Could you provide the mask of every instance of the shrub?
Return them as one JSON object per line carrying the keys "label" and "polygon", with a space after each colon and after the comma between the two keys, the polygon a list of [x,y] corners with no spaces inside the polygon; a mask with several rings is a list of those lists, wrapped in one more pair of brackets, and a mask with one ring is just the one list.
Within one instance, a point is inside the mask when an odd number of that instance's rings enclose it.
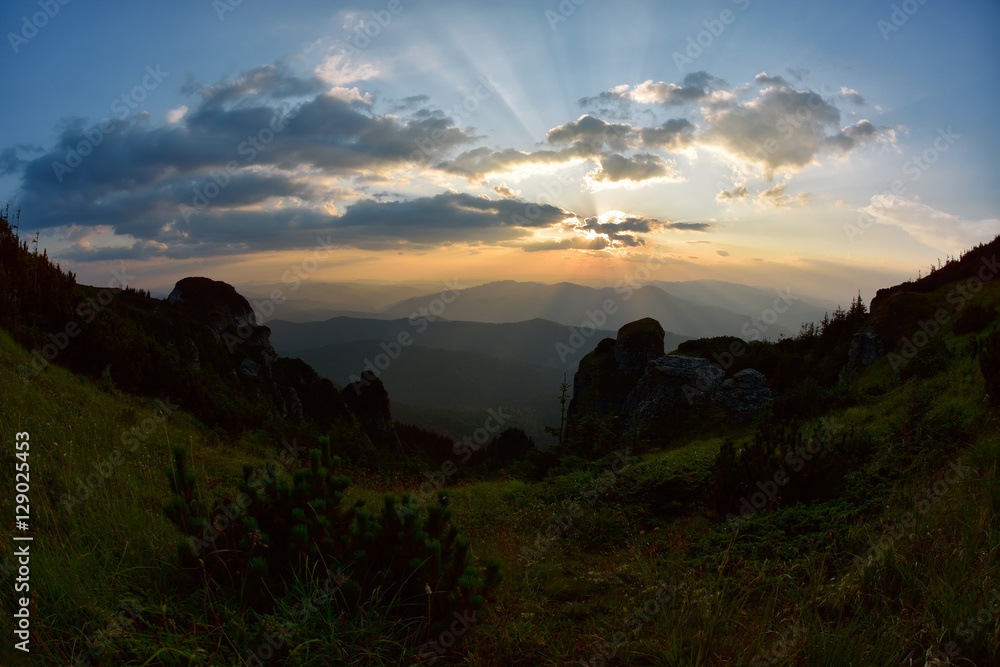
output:
{"label": "shrub", "polygon": [[829,499],[836,495],[845,476],[860,466],[871,455],[871,444],[864,438],[856,437],[853,432],[836,435],[832,425],[821,423],[810,438],[805,438],[800,424],[796,421],[777,419],[771,412],[764,412],[752,439],[739,451],[731,439],[723,443],[715,460],[713,491],[715,507],[720,515],[743,511],[747,500],[762,492],[771,501],[787,504]]}
{"label": "shrub", "polygon": [[187,469],[184,448],[174,448],[174,468],[167,473],[174,496],[164,507],[166,515],[188,538],[179,548],[182,565],[197,569],[199,580],[241,598],[244,606],[267,610],[284,594],[285,587],[320,565],[328,569],[342,566],[348,576],[342,587],[343,599],[352,610],[374,598],[394,601],[385,613],[408,618],[423,617],[430,628],[450,619],[454,611],[473,616],[500,579],[498,564],[490,562],[483,571],[472,564],[468,543],[451,524],[446,496],[421,511],[405,495],[400,503],[388,495],[378,516],[364,512],[362,501],[345,508],[343,494],[351,481],[333,472],[341,462],[331,455],[329,439],[322,439],[320,449],[310,450],[308,469],[296,469],[296,459],[289,464],[290,474],[278,471],[279,463],[269,461],[262,476],[245,465],[240,496],[220,499],[211,515],[197,490],[193,473]]}
{"label": "shrub", "polygon": [[978,304],[974,304],[967,307],[957,316],[953,325],[953,333],[958,336],[974,332],[980,332],[996,319],[997,315],[996,309],[992,307],[983,307]]}
{"label": "shrub", "polygon": [[919,349],[900,370],[900,378],[904,381],[914,377],[924,379],[932,377],[947,368],[953,360],[953,356],[941,336],[931,337],[927,345]]}

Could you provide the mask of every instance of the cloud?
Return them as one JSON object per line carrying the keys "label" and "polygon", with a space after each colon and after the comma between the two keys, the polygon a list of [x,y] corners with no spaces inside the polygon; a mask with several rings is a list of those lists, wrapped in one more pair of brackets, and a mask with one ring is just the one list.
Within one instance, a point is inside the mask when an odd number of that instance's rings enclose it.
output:
{"label": "cloud", "polygon": [[896,144],[896,134],[894,130],[887,127],[877,128],[869,120],[863,119],[852,125],[846,126],[840,132],[825,139],[826,143],[837,148],[846,153],[855,148],[878,143],[884,143],[892,145]]}
{"label": "cloud", "polygon": [[610,243],[605,237],[598,236],[593,238],[577,237],[569,239],[555,240],[536,242],[530,242],[523,244],[519,244],[522,249],[527,252],[532,252],[575,249],[584,250],[602,250],[608,247]]}
{"label": "cloud", "polygon": [[769,75],[765,72],[762,72],[755,76],[755,82],[760,85],[767,86],[790,87],[790,84],[783,78],[777,75],[773,76]]}
{"label": "cloud", "polygon": [[[542,143],[524,149],[480,145],[483,139],[420,94],[382,103],[354,82],[378,73],[332,53],[315,71],[297,75],[279,61],[206,86],[189,79],[183,89],[194,100],[167,112],[163,122],[154,123],[146,113],[98,124],[74,118],[56,127],[56,140],[47,148],[20,145],[0,150],[0,173],[21,175],[19,199],[36,229],[73,230],[70,249],[60,256],[77,259],[196,258],[313,246],[318,235],[328,234],[345,246],[377,250],[424,249],[459,243],[544,249],[615,250],[645,246],[647,235],[675,231],[708,232],[708,222],[678,222],[625,214],[586,219],[557,206],[523,201],[507,181],[492,186],[490,197],[451,191],[416,197],[407,177],[416,170],[430,181],[459,176],[481,182],[486,176],[516,172],[515,179],[532,170],[588,163],[585,186],[595,189],[679,178],[673,152],[693,161],[696,148],[720,149],[767,172],[794,171],[826,154],[844,156],[864,146],[895,140],[892,131],[864,120],[842,127],[839,110],[814,92],[797,90],[781,77],[759,75],[763,89],[727,90],[723,81],[704,72],[687,75],[681,84],[647,82],[617,87],[596,97],[638,108],[634,117],[611,121],[590,112],[548,130]],[[757,202],[780,207],[808,204],[808,194],[787,195],[784,182],[759,194]],[[750,198],[746,185],[716,195],[719,201]],[[76,163],[70,156],[98,133],[103,139]],[[753,150],[769,137],[776,140],[775,148],[762,157]],[[805,105],[809,116],[802,121],[794,114]],[[670,117],[682,106],[687,117]],[[112,237],[114,247],[97,247]]]}
{"label": "cloud", "polygon": [[416,109],[430,102],[430,96],[423,94],[419,94],[406,97],[389,107],[391,112],[408,111]]}
{"label": "cloud", "polygon": [[314,69],[314,77],[330,85],[339,86],[349,83],[354,83],[375,78],[380,74],[378,69],[368,61],[363,62],[356,59],[351,60],[346,52],[338,52],[328,56]]}
{"label": "cloud", "polygon": [[866,106],[867,102],[858,91],[842,86],[838,94],[838,98],[848,101],[857,106]]}
{"label": "cloud", "polygon": [[677,176],[672,163],[668,162],[658,155],[647,153],[640,153],[628,158],[618,153],[600,157],[600,167],[588,173],[588,178],[600,182],[620,182],[624,181],[637,182],[660,178],[673,178]]}
{"label": "cloud", "polygon": [[727,257],[731,254],[727,251],[721,250],[716,250],[717,254],[724,257]]}
{"label": "cloud", "polygon": [[711,227],[707,223],[675,222],[641,216],[630,215],[619,212],[613,212],[602,216],[594,216],[573,224],[573,230],[579,234],[591,234],[605,237],[611,245],[622,247],[634,247],[645,246],[645,241],[637,234],[646,234],[663,230],[706,231]]}
{"label": "cloud", "polygon": [[523,165],[541,165],[564,164],[578,158],[578,153],[573,149],[565,149],[556,151],[546,150],[529,152],[512,149],[493,150],[485,147],[479,147],[464,152],[453,158],[441,161],[433,166],[447,172],[463,176],[470,180],[483,178],[490,175],[508,173]]}
{"label": "cloud", "polygon": [[167,111],[165,115],[165,120],[167,124],[175,124],[181,120],[186,115],[189,110],[189,106],[184,105]]}
{"label": "cloud", "polygon": [[693,231],[706,231],[712,227],[712,224],[701,222],[676,222],[667,224],[668,228],[673,229]]}
{"label": "cloud", "polygon": [[[204,88],[204,101],[172,125],[154,126],[145,115],[105,121],[99,125],[88,125],[78,120],[64,124],[53,146],[36,158],[22,159],[16,147],[0,154],[1,168],[21,172],[20,201],[39,229],[100,222],[146,239],[146,226],[156,230],[183,206],[194,206],[198,188],[212,178],[226,182],[219,197],[212,198],[211,207],[223,206],[240,193],[240,184],[266,177],[269,187],[259,189],[253,201],[243,201],[242,205],[261,203],[272,197],[308,197],[309,189],[294,183],[302,171],[309,170],[313,176],[364,176],[394,169],[411,169],[414,162],[437,160],[472,142],[473,137],[442,113],[421,117],[382,116],[371,113],[370,104],[354,90],[320,93],[285,110],[267,100],[312,88],[298,88],[272,69],[262,68],[237,81]],[[93,149],[82,157],[76,152],[82,146]],[[102,137],[96,145],[89,137]],[[283,181],[282,188],[270,187]]]}
{"label": "cloud", "polygon": [[923,244],[946,253],[957,256],[963,251],[977,244],[991,239],[1000,233],[1000,219],[993,218],[975,221],[964,219],[917,202],[911,202],[894,195],[873,195],[869,204],[860,210],[874,218],[877,223],[898,227]]}
{"label": "cloud", "polygon": [[[174,210],[151,208],[143,223],[116,229],[117,233],[127,232],[134,239],[130,246],[96,249],[84,240],[59,255],[68,259],[93,260],[213,257],[316,246],[318,239],[341,246],[373,250],[429,249],[461,243],[495,245],[520,245],[519,239],[530,240],[535,230],[562,230],[565,222],[576,220],[576,214],[551,205],[449,192],[405,201],[363,200],[349,205],[341,215],[332,215],[317,208],[282,207],[263,209],[237,209],[230,206],[213,206],[201,211],[188,225]],[[274,193],[282,187],[280,182],[269,184],[258,182],[239,187],[245,200],[269,186]]]}
{"label": "cloud", "polygon": [[516,196],[516,193],[508,187],[505,183],[501,183],[492,187],[492,191],[502,197],[507,198],[512,198]]}
{"label": "cloud", "polygon": [[230,82],[223,80],[216,84],[208,86],[200,86],[190,81],[182,88],[182,92],[200,94],[203,100],[203,104],[222,105],[235,100],[245,100],[249,98],[263,98],[278,100],[316,95],[325,88],[323,81],[315,75],[305,78],[297,76],[281,63],[275,63],[258,67],[243,73],[236,81]]}
{"label": "cloud", "polygon": [[735,185],[733,189],[728,191],[724,190],[719,193],[715,198],[719,201],[735,199],[745,199],[749,193],[747,188],[744,184]]}
{"label": "cloud", "polygon": [[788,208],[796,205],[801,206],[805,206],[811,204],[811,194],[805,192],[792,196],[785,193],[786,183],[780,183],[767,190],[760,193],[756,202],[776,208]]}
{"label": "cloud", "polygon": [[590,173],[591,180],[602,182],[637,181],[676,176],[672,163],[647,150],[627,156],[623,153],[645,148],[678,149],[691,143],[695,126],[684,118],[670,119],[655,127],[636,127],[629,124],[611,123],[586,113],[577,119],[550,129],[546,136],[546,143],[551,147],[529,152],[515,149],[495,150],[484,147],[475,148],[437,164],[437,168],[475,180],[491,175],[508,173],[525,166],[541,166],[562,165],[581,160],[597,161],[597,168]]}
{"label": "cloud", "polygon": [[724,81],[702,71],[686,75],[681,85],[648,80],[633,87],[626,85],[618,86],[592,97],[581,98],[578,102],[582,107],[602,103],[631,102],[641,104],[653,104],[665,107],[670,107],[705,101],[711,96],[712,90],[725,87]]}
{"label": "cloud", "polygon": [[643,147],[656,147],[666,149],[678,149],[692,142],[695,127],[689,120],[682,118],[674,118],[666,121],[658,126],[650,128],[642,128],[639,133]]}
{"label": "cloud", "polygon": [[718,146],[737,159],[760,167],[765,178],[772,180],[776,172],[793,173],[818,162],[820,156],[831,150],[845,153],[876,142],[895,143],[895,132],[887,127],[877,128],[866,119],[840,130],[840,110],[814,91],[796,89],[781,78],[762,73],[755,79],[768,87],[751,101],[706,110],[704,116],[708,128],[697,138],[697,142]]}
{"label": "cloud", "polygon": [[581,155],[596,155],[605,150],[624,151],[635,143],[635,132],[632,126],[624,124],[613,124],[589,115],[583,115],[579,119],[551,129],[547,134],[547,140],[549,144],[557,145],[573,144]]}
{"label": "cloud", "polygon": [[21,153],[33,154],[44,153],[45,151],[43,147],[31,144],[18,144],[0,151],[0,175],[6,175],[15,174],[27,165],[30,160],[20,157]]}

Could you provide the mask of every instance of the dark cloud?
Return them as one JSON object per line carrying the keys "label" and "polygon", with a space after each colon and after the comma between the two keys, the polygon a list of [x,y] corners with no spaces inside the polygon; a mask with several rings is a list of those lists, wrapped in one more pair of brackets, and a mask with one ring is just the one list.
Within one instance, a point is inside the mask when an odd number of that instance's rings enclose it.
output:
{"label": "dark cloud", "polygon": [[538,204],[509,199],[496,200],[467,194],[451,192],[412,200],[384,202],[364,200],[347,207],[342,215],[331,215],[315,209],[240,210],[211,206],[201,210],[185,221],[175,208],[149,206],[141,222],[122,226],[118,233],[130,233],[139,239],[130,247],[94,250],[84,240],[60,255],[69,259],[86,260],[173,258],[180,259],[203,256],[218,256],[316,246],[318,238],[342,246],[374,250],[397,249],[425,249],[458,243],[492,243],[511,242],[528,235],[531,229],[559,228],[564,220],[574,217],[573,213],[548,204]]}
{"label": "dark cloud", "polygon": [[574,229],[579,232],[592,232],[605,235],[612,238],[625,232],[640,233],[647,233],[664,230],[707,231],[710,227],[708,223],[686,222],[675,222],[638,216],[628,216],[617,220],[613,219],[603,222],[597,217],[586,218],[581,224],[574,225]]}
{"label": "dark cloud", "polygon": [[603,250],[611,245],[609,241],[602,237],[598,236],[593,238],[578,237],[570,239],[536,242],[530,242],[522,244],[518,244],[524,251],[531,252],[572,249],[589,250]]}
{"label": "dark cloud", "polygon": [[626,157],[620,154],[605,155],[600,158],[600,167],[591,173],[590,177],[595,181],[614,182],[629,181],[636,182],[674,175],[672,165],[658,155],[647,153],[639,153],[631,157]]}
{"label": "dark cloud", "polygon": [[[279,107],[262,104],[222,106],[214,102],[203,104],[172,126],[153,127],[146,116],[106,120],[89,126],[79,120],[67,121],[49,152],[28,161],[20,158],[16,148],[3,151],[4,165],[22,171],[20,194],[23,208],[32,211],[39,229],[76,224],[105,224],[123,228],[136,224],[133,216],[157,214],[160,219],[169,210],[194,203],[196,185],[210,178],[229,182],[210,206],[258,203],[271,196],[300,196],[303,188],[279,183],[288,176],[274,175],[264,180],[245,174],[263,169],[296,171],[308,167],[327,174],[350,175],[409,165],[416,161],[440,159],[455,148],[471,142],[473,138],[443,114],[419,119],[375,116],[334,95],[323,93],[284,112]],[[256,195],[241,189],[241,183],[260,183]],[[274,79],[263,75],[252,79],[259,88]],[[285,83],[278,82],[281,95],[291,90]],[[238,83],[229,88],[246,89],[249,84]]]}
{"label": "dark cloud", "polygon": [[244,72],[236,81],[230,82],[224,81],[208,86],[201,86],[190,80],[182,87],[182,92],[190,94],[196,93],[201,95],[203,103],[211,105],[223,105],[229,102],[257,97],[277,100],[291,98],[312,96],[326,89],[329,85],[314,75],[306,78],[302,78],[292,73],[282,64],[269,64]]}
{"label": "dark cloud", "polygon": [[647,128],[642,128],[639,133],[643,145],[647,147],[655,147],[667,149],[678,149],[692,142],[695,127],[690,121],[684,118],[674,118],[666,121],[657,127]]}
{"label": "dark cloud", "polygon": [[891,128],[885,127],[878,128],[869,121],[863,119],[852,125],[846,127],[836,134],[825,139],[826,143],[843,151],[848,152],[856,147],[871,144],[887,138],[892,138],[896,135]]}
{"label": "dark cloud", "polygon": [[0,175],[7,175],[16,173],[28,163],[28,159],[20,157],[22,153],[32,154],[45,153],[44,147],[32,144],[17,144],[13,146],[0,151]]}
{"label": "dark cloud", "polygon": [[724,257],[728,257],[730,253],[726,251],[722,250],[716,250],[717,254]]}
{"label": "dark cloud", "polygon": [[711,228],[712,224],[701,222],[678,222],[665,225],[667,228],[680,230],[697,231],[706,231]]}
{"label": "dark cloud", "polygon": [[635,129],[630,125],[608,123],[590,115],[585,115],[576,120],[552,129],[547,133],[547,140],[549,144],[560,145],[571,144],[578,149],[578,153],[582,155],[595,155],[607,150],[622,151],[630,147],[635,142]]}

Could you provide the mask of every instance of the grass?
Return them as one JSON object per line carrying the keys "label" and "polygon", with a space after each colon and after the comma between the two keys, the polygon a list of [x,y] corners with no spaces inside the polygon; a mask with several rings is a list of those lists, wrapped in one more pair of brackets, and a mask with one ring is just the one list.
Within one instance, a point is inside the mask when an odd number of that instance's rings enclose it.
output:
{"label": "grass", "polygon": [[[849,475],[843,496],[825,502],[767,508],[734,533],[697,501],[723,437],[749,438],[749,428],[712,424],[665,449],[647,451],[579,512],[531,565],[520,555],[611,461],[564,470],[542,482],[464,478],[446,488],[455,523],[471,541],[471,554],[480,564],[499,558],[505,579],[486,613],[437,661],[483,666],[601,664],[635,665],[875,665],[924,664],[937,651],[952,653],[951,664],[997,665],[1000,628],[989,597],[1000,588],[1000,439],[997,414],[983,403],[983,382],[974,358],[959,351],[965,339],[944,335],[956,352],[936,376],[901,379],[882,358],[858,378],[853,389],[866,398],[828,414],[845,428],[861,431],[876,445],[870,461]],[[232,489],[243,462],[261,466],[281,445],[248,433],[237,442],[209,431],[181,409],[155,425],[131,451],[120,439],[156,415],[156,405],[52,366],[28,385],[12,370],[27,359],[25,351],[0,332],[0,433],[31,432],[32,521],[36,536],[31,558],[32,655],[13,655],[9,638],[0,647],[0,664],[69,664],[102,629],[107,637],[93,665],[244,665],[281,623],[294,622],[295,632],[279,653],[286,665],[430,665],[429,638],[419,626],[399,627],[383,611],[391,601],[374,599],[352,616],[332,602],[339,592],[324,592],[305,620],[295,606],[324,588],[324,571],[302,576],[268,614],[252,612],[210,590],[179,589],[175,547],[180,535],[163,515],[170,444],[185,443],[201,488]],[[378,508],[383,494],[411,491],[421,477],[356,470],[347,497]],[[117,449],[122,462],[70,512],[61,501]],[[969,471],[919,509],[913,498],[942,479],[950,461],[960,461]],[[869,540],[876,542],[909,512],[915,519],[869,559]],[[13,448],[4,446],[0,459],[1,488],[13,488]],[[134,621],[114,626],[124,604],[142,610]],[[13,498],[0,495],[0,515],[13,514]],[[11,563],[11,543],[0,546],[3,563]],[[4,586],[3,605],[13,609],[13,591]],[[615,634],[624,632],[629,642],[611,647]]]}

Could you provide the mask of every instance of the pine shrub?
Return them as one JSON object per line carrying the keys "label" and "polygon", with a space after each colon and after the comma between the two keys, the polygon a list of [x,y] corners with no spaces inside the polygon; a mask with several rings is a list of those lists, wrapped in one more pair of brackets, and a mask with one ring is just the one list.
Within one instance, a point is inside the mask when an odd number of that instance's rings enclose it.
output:
{"label": "pine shrub", "polygon": [[451,515],[445,495],[421,511],[405,495],[398,504],[393,496],[387,494],[379,514],[368,514],[361,501],[348,507],[343,496],[351,481],[337,472],[341,460],[331,454],[330,438],[322,437],[319,448],[310,451],[307,468],[294,461],[287,471],[278,470],[281,465],[271,460],[260,473],[245,465],[239,496],[217,499],[212,513],[198,493],[194,474],[189,470],[183,446],[174,448],[174,467],[167,473],[174,496],[163,507],[167,516],[187,538],[179,547],[181,565],[191,569],[197,580],[240,598],[244,606],[267,610],[283,595],[287,585],[321,565],[329,570],[342,568],[346,576],[338,598],[347,610],[356,610],[372,599],[393,601],[385,613],[408,619],[423,618],[430,629],[449,622],[455,612],[473,618],[500,580],[499,565],[491,561],[482,569],[474,565],[469,543],[450,522]]}

